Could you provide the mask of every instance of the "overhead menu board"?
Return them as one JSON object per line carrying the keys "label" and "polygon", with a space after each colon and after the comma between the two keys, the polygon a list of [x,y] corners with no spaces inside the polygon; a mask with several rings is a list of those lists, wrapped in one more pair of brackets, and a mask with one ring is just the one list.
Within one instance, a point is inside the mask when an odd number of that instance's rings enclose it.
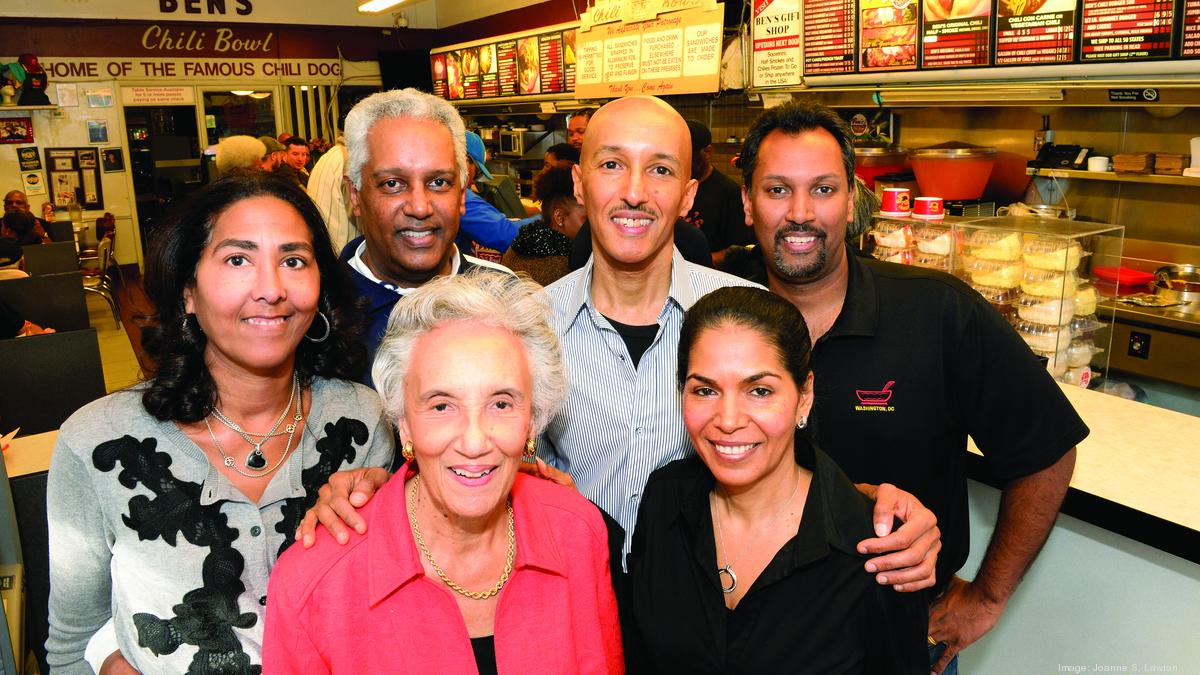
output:
{"label": "overhead menu board", "polygon": [[1172,32],[1174,21],[1174,0],[1082,0],[1081,41],[1080,59],[1084,62],[1099,61],[1170,58],[1172,49]]}
{"label": "overhead menu board", "polygon": [[991,0],[923,0],[922,50],[921,65],[925,69],[985,66],[990,64],[991,23],[992,5]]}
{"label": "overhead menu board", "polygon": [[448,99],[465,101],[569,93],[573,90],[575,75],[575,31],[574,27],[498,37],[492,40],[448,47],[430,53],[434,94]]}
{"label": "overhead menu board", "polygon": [[919,9],[917,0],[859,0],[859,35],[859,72],[868,72],[916,69],[917,57]]}
{"label": "overhead menu board", "polygon": [[1078,0],[997,0],[997,27],[995,65],[1024,65],[1072,62],[1075,48],[1075,21]]}
{"label": "overhead menu board", "polygon": [[804,5],[804,39],[803,48],[805,73],[813,74],[852,73],[855,69],[855,24],[856,0],[808,0]]}
{"label": "overhead menu board", "polygon": [[723,7],[714,0],[666,0],[629,3],[622,0],[599,0],[583,15],[576,39],[575,93],[577,98],[607,98],[635,94],[676,94],[716,92],[719,88],[719,81],[723,23]]}

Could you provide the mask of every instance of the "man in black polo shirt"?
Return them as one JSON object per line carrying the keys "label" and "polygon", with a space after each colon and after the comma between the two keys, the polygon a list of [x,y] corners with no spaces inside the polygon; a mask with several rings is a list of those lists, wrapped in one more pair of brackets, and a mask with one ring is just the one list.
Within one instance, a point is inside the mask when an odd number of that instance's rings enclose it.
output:
{"label": "man in black polo shirt", "polygon": [[710,161],[713,153],[712,136],[707,126],[697,120],[687,120],[692,148],[692,178],[698,181],[697,192],[692,206],[685,217],[686,221],[703,232],[710,248],[714,268],[719,268],[731,246],[746,246],[754,243],[753,231],[746,226],[742,213],[740,186],[733,180],[716,169]]}
{"label": "man in black polo shirt", "polygon": [[[752,224],[763,254],[760,280],[801,309],[814,339],[815,402],[812,416],[820,445],[856,483],[890,482],[913,493],[938,516],[944,544],[938,562],[938,597],[932,602],[929,628],[935,672],[954,672],[956,653],[992,629],[1020,580],[1048,536],[1069,483],[1075,460],[1075,447],[1089,432],[1055,383],[1013,329],[971,288],[948,274],[861,258],[850,253],[843,240],[846,227],[853,219],[853,146],[837,115],[816,105],[789,103],[765,112],[749,131],[742,154],[746,222]],[[968,557],[969,539],[965,462],[967,436],[974,438],[994,476],[1004,483],[996,528],[977,576],[970,583],[953,576]]]}

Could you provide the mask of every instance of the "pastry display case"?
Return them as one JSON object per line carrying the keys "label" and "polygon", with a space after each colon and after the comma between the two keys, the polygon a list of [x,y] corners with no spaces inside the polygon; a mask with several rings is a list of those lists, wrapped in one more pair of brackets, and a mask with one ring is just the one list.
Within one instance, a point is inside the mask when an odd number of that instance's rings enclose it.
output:
{"label": "pastry display case", "polygon": [[963,279],[1007,319],[1033,352],[1046,359],[1048,371],[1059,381],[1086,387],[1095,373],[1108,371],[1108,346],[1103,336],[1111,335],[1111,317],[1103,321],[1096,316],[1097,291],[1090,281],[1092,268],[1119,265],[1122,246],[1098,248],[1098,236],[1123,242],[1123,226],[1041,217],[1004,217],[946,218],[939,220],[875,216],[870,234],[874,245],[872,255],[878,259],[945,270]]}

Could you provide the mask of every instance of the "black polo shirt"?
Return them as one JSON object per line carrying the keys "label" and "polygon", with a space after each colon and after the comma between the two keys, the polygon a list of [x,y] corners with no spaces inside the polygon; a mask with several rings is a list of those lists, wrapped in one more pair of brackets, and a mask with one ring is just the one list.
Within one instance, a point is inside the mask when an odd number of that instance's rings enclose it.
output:
{"label": "black polo shirt", "polygon": [[769,563],[733,611],[726,609],[717,574],[716,549],[709,498],[716,479],[696,455],[673,462],[651,474],[644,492],[630,555],[625,620],[626,658],[630,673],[929,673],[926,643],[927,609],[925,593],[899,593],[877,584],[862,568],[867,557],[856,553],[857,541],[873,536],[870,503],[857,491],[833,461],[797,433],[796,462],[814,473],[798,530]]}
{"label": "black polo shirt", "polygon": [[845,303],[833,326],[814,347],[815,401],[812,415],[819,444],[855,482],[892,483],[914,494],[937,515],[944,543],[938,561],[938,582],[941,587],[963,565],[970,550],[965,470],[967,435],[973,438],[995,478],[1006,482],[1048,468],[1087,436],[1088,430],[1056,383],[1009,324],[978,293],[958,279],[945,273],[858,257],[847,251],[849,279]]}

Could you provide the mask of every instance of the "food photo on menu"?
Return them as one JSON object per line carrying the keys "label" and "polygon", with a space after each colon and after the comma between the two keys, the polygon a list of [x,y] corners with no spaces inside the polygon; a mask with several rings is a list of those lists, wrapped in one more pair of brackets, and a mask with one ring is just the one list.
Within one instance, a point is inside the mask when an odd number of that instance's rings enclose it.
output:
{"label": "food photo on menu", "polygon": [[1020,16],[1041,13],[1067,12],[1076,10],[1076,0],[998,0],[997,9],[999,16]]}
{"label": "food photo on menu", "polygon": [[442,54],[434,54],[431,58],[432,64],[433,80],[446,80],[446,69],[445,56]]}
{"label": "food photo on menu", "polygon": [[480,63],[477,49],[473,48],[461,49],[461,65],[463,77],[477,77],[480,73]]}
{"label": "food photo on menu", "polygon": [[576,30],[567,30],[562,33],[564,65],[576,65]]}
{"label": "food photo on menu", "polygon": [[537,36],[523,38],[518,41],[517,58],[519,81],[519,94],[536,94],[540,92],[539,40]]}
{"label": "food photo on menu", "polygon": [[496,48],[494,44],[479,47],[478,53],[479,74],[490,74],[496,72]]}
{"label": "food photo on menu", "polygon": [[464,91],[463,76],[457,53],[451,52],[445,55],[445,64],[449,99],[460,99],[464,98]]}
{"label": "food photo on menu", "polygon": [[[924,17],[927,22],[963,18],[984,17],[990,15],[991,5],[991,0],[927,0],[923,4]],[[1002,5],[1005,0],[1000,0]]]}
{"label": "food photo on menu", "polygon": [[917,3],[913,0],[906,1],[900,6],[888,0],[864,0],[861,4],[861,23],[862,27],[860,43],[862,49],[861,68],[875,70],[912,68],[916,66],[917,34]]}

